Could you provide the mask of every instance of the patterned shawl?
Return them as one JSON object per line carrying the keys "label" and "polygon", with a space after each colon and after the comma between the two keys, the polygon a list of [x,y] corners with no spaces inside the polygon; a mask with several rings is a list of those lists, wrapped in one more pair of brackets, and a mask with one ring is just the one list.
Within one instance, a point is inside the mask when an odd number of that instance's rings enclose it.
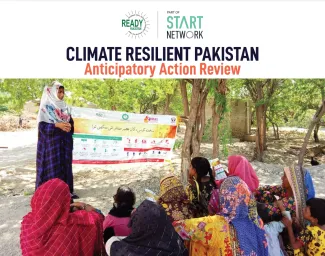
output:
{"label": "patterned shawl", "polygon": [[[246,158],[242,156],[238,155],[228,156],[228,175],[231,176],[236,176],[240,178],[241,180],[245,182],[251,191],[255,191],[258,187],[259,185],[259,180],[252,166]],[[209,203],[209,210],[210,214],[218,214],[220,210],[219,203],[219,188],[221,185],[224,179],[217,182],[216,183],[218,187],[218,188],[213,190]]]}
{"label": "patterned shawl", "polygon": [[240,248],[244,256],[250,256],[254,255],[263,256],[268,256],[268,251],[265,233],[263,227],[263,223],[257,214],[256,202],[246,183],[239,178],[240,177],[229,177],[222,182],[220,189],[220,215],[224,216],[227,221],[233,225],[236,231]]}
{"label": "patterned shawl", "polygon": [[103,216],[96,212],[89,212],[82,210],[70,213],[70,193],[68,185],[60,179],[52,179],[40,186],[32,197],[31,204],[32,211],[26,215],[23,219],[21,226],[20,242],[23,256],[42,255],[61,255],[66,256],[70,255],[74,256],[83,255],[104,255],[105,251],[103,244],[102,230]]}
{"label": "patterned shawl", "polygon": [[62,84],[56,81],[52,83],[52,87],[45,87],[43,93],[41,100],[39,112],[37,121],[39,122],[54,123],[65,122],[69,122],[70,120],[70,109],[63,100],[60,100],[57,95],[58,93],[59,87],[63,86]]}
{"label": "patterned shawl", "polygon": [[120,256],[125,255],[132,256],[155,255],[165,256],[188,255],[188,252],[182,240],[176,232],[164,210],[157,204],[148,200],[144,200],[132,215],[131,220],[129,225],[132,229],[132,233],[126,238],[120,241],[112,243],[110,251],[110,256]]}
{"label": "patterned shawl", "polygon": [[177,232],[186,243],[190,253],[190,255],[201,256],[233,256],[240,255],[239,247],[236,238],[236,233],[232,225],[227,222],[223,216],[216,215],[205,217],[176,221],[172,224]]}
{"label": "patterned shawl", "polygon": [[165,210],[167,214],[170,218],[172,222],[178,220],[189,219],[193,217],[193,214],[190,203],[184,188],[181,182],[177,177],[173,176],[169,176],[161,180],[160,185],[160,196],[158,202]]}
{"label": "patterned shawl", "polygon": [[285,166],[284,171],[291,187],[294,195],[296,207],[296,216],[299,221],[299,222],[303,227],[305,220],[304,222],[303,213],[303,208],[306,207],[306,203],[307,199],[314,198],[315,196],[315,192],[311,176],[309,172],[307,170],[299,168],[299,166],[292,166],[290,167],[286,167]]}

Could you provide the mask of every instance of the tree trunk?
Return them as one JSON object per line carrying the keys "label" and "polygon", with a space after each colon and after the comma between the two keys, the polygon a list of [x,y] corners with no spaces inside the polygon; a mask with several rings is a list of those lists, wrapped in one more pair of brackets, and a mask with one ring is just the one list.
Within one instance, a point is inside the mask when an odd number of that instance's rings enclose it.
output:
{"label": "tree trunk", "polygon": [[180,82],[180,88],[182,97],[182,101],[184,108],[184,116],[188,117],[190,113],[189,108],[188,98],[187,94],[186,81],[183,79],[181,79]]}
{"label": "tree trunk", "polygon": [[273,128],[274,138],[275,140],[279,140],[280,139],[279,136],[279,129],[277,124],[275,123],[269,118],[269,120],[271,123]]}
{"label": "tree trunk", "polygon": [[[257,123],[256,138],[256,160],[262,162],[263,162],[264,152],[266,149],[266,106],[265,104],[261,104],[257,106],[256,107],[256,119]],[[263,94],[263,89],[261,85],[257,85],[257,102],[263,99],[264,95]]]}
{"label": "tree trunk", "polygon": [[200,146],[204,132],[205,126],[205,109],[207,97],[209,91],[207,87],[206,86],[206,80],[201,79],[199,102],[198,112],[197,112],[195,125],[192,138],[192,147],[193,153],[192,151],[192,156],[198,156],[200,151]]}
{"label": "tree trunk", "polygon": [[318,136],[318,132],[320,127],[320,122],[319,122],[315,125],[314,132],[314,141],[317,143],[321,142],[320,141]]}
{"label": "tree trunk", "polygon": [[215,158],[219,156],[219,138],[218,127],[220,122],[222,109],[222,107],[220,104],[217,108],[216,105],[216,100],[214,100],[212,107],[212,136],[213,148],[212,157]]}
{"label": "tree trunk", "polygon": [[273,128],[274,138],[277,139],[276,132],[275,124],[273,123],[271,123]]}
{"label": "tree trunk", "polygon": [[[191,152],[192,140],[194,128],[196,121],[196,117],[198,112],[200,101],[199,102],[202,79],[194,79],[194,81],[192,87],[192,95],[190,105],[190,111],[188,117],[189,117],[187,122],[186,129],[184,137],[184,141],[182,149],[182,164],[181,162],[182,168],[182,180],[183,184],[186,184],[188,179],[188,169],[190,165],[191,157],[192,153]],[[184,105],[184,113],[186,109]],[[185,90],[186,92],[186,88],[185,86]],[[184,96],[184,94],[181,95]]]}
{"label": "tree trunk", "polygon": [[217,94],[222,95],[225,97],[227,89],[226,84],[226,80],[224,79],[219,79],[218,82],[218,86],[219,87],[215,88],[215,94],[216,92],[212,106],[212,136],[213,148],[212,157],[215,158],[219,156],[219,137],[218,128],[221,118],[223,115],[225,108],[224,110],[224,105],[222,102],[218,102],[218,99]]}
{"label": "tree trunk", "polygon": [[167,94],[166,99],[165,105],[163,113],[165,115],[169,113],[169,108],[171,100],[172,94]]}
{"label": "tree trunk", "polygon": [[301,148],[298,159],[298,164],[300,168],[302,168],[308,142],[310,138],[312,132],[316,124],[319,123],[320,119],[321,119],[325,112],[325,102],[324,100],[322,104],[316,112],[309,126],[308,130],[304,139],[304,142]]}

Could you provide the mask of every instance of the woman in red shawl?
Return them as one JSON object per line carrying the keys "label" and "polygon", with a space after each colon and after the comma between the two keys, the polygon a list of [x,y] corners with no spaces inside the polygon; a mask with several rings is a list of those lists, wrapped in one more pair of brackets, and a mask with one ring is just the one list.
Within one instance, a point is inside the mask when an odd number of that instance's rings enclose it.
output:
{"label": "woman in red shawl", "polygon": [[[259,180],[252,166],[246,158],[242,156],[238,155],[228,156],[228,177],[232,176],[236,176],[238,177],[246,183],[252,193],[259,187]],[[217,187],[217,189],[214,189],[211,196],[209,204],[209,213],[212,215],[219,213],[219,189],[224,179],[222,180],[216,181]]]}
{"label": "woman in red shawl", "polygon": [[[20,241],[23,256],[46,255],[74,256],[84,255],[82,256],[105,255],[105,248],[103,247],[102,232],[102,225],[104,217],[91,206],[81,203],[76,203],[70,205],[70,191],[68,185],[62,180],[56,178],[46,182],[37,189],[31,201],[31,205],[32,211],[26,215],[23,219],[21,228]],[[83,209],[74,212],[70,212],[70,206]]]}

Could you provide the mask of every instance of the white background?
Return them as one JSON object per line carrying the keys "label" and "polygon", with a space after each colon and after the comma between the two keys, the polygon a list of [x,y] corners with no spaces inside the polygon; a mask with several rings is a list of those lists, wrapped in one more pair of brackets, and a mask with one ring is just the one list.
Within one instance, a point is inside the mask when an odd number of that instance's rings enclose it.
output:
{"label": "white background", "polygon": [[[86,62],[70,62],[66,60],[66,47],[71,46],[96,46],[100,47],[117,46],[202,46],[259,46],[260,62],[242,62],[241,73],[237,78],[325,78],[325,70],[323,62],[325,58],[325,43],[324,36],[325,14],[325,2],[311,1],[304,2],[300,1],[266,1],[262,2],[250,1],[206,2],[202,1],[176,2],[136,2],[70,1],[66,2],[16,1],[1,1],[0,6],[0,78],[85,78],[84,73]],[[166,40],[166,21],[167,11],[180,11],[179,15],[203,15],[202,25],[204,40]],[[132,39],[125,36],[126,31],[121,27],[121,21],[127,13],[133,10],[141,11],[148,15],[150,22],[150,29],[148,34],[140,39]],[[157,36],[157,11],[159,16],[158,39]],[[141,62],[140,65],[148,65],[148,62]],[[216,65],[221,63],[212,63]]]}

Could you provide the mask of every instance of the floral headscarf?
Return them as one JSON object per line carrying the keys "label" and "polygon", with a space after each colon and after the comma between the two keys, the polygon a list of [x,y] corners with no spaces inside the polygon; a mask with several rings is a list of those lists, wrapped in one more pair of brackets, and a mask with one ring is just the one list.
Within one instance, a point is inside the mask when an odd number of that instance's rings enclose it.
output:
{"label": "floral headscarf", "polygon": [[51,87],[45,87],[43,93],[40,105],[40,107],[37,121],[39,122],[54,123],[65,122],[69,122],[70,120],[70,109],[63,100],[60,100],[57,95],[60,87],[63,87],[63,85],[56,81],[52,83]]}
{"label": "floral headscarf", "polygon": [[246,183],[239,178],[235,176],[226,178],[221,185],[219,193],[220,193],[220,215],[224,216],[227,221],[235,227],[240,248],[244,256],[250,256],[254,255],[263,256],[267,256],[268,252],[265,232],[263,228],[263,223],[257,214],[256,203],[253,195],[249,189]]}
{"label": "floral headscarf", "polygon": [[169,176],[161,180],[160,185],[160,196],[158,202],[165,210],[167,215],[170,217],[171,221],[175,221],[179,220],[188,219],[193,217],[191,206],[184,188],[181,182],[177,177],[173,176]]}

